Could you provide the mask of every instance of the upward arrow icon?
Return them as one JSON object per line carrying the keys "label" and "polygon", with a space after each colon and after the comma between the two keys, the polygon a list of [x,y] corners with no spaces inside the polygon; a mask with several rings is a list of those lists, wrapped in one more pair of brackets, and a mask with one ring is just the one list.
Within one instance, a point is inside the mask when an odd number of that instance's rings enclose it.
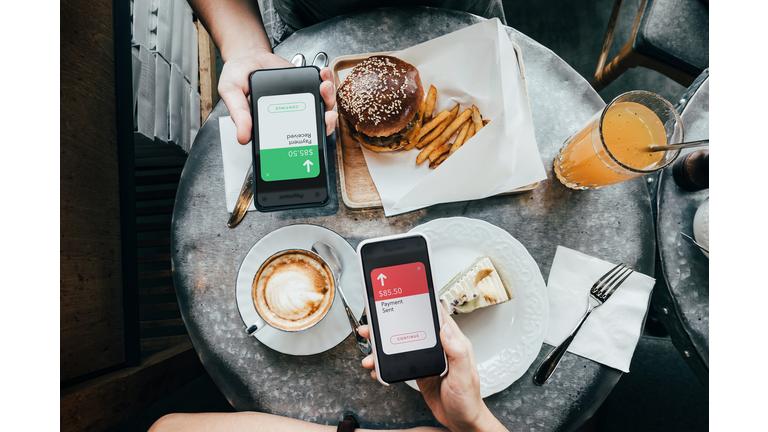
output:
{"label": "upward arrow icon", "polygon": [[307,170],[307,172],[310,172],[310,166],[314,164],[309,160],[306,160],[304,164],[302,165],[306,166]]}
{"label": "upward arrow icon", "polygon": [[380,273],[377,279],[380,280],[382,286],[384,286],[384,279],[386,279],[386,276]]}

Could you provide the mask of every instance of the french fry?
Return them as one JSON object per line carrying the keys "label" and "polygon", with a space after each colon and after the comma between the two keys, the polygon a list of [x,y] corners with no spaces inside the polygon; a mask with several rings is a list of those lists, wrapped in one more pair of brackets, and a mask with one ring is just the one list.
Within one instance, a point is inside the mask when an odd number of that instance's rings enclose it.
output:
{"label": "french fry", "polygon": [[432,118],[432,114],[436,100],[436,88],[432,85],[431,85],[427,95],[425,109],[423,113],[423,120],[427,120]]}
{"label": "french fry", "polygon": [[469,119],[472,114],[472,109],[465,109],[461,114],[457,116],[445,130],[441,133],[439,137],[435,138],[432,142],[422,149],[422,151],[417,158],[417,164],[420,164],[427,159],[429,155],[434,149],[443,144],[450,138],[463,123]]}
{"label": "french fry", "polygon": [[439,137],[434,140],[431,144],[435,144],[435,147],[439,146],[447,142],[450,137],[458,130],[461,125],[469,119],[471,115],[471,109],[465,109],[462,113],[455,117],[449,126],[443,131]]}
{"label": "french fry", "polygon": [[430,169],[434,169],[436,168],[449,157],[449,153],[445,153],[436,160],[429,165]]}
{"label": "french fry", "polygon": [[442,110],[438,115],[438,116],[430,120],[422,126],[420,131],[418,135],[416,136],[415,141],[419,142],[426,135],[430,132],[442,122],[451,115],[452,111]]}
{"label": "french fry", "polygon": [[471,120],[467,120],[462,126],[455,141],[450,150],[450,154],[452,154],[462,146],[465,142],[468,130],[471,124]]}
{"label": "french fry", "polygon": [[482,117],[478,109],[474,104],[472,107],[472,119],[475,126],[475,133],[478,133],[483,127],[484,126]]}
{"label": "french fry", "polygon": [[429,158],[430,162],[433,162],[441,156],[449,151],[452,147],[452,146],[449,142],[448,144],[444,144],[439,146],[432,151],[429,155],[428,158]]}
{"label": "french fry", "polygon": [[407,144],[402,148],[407,151],[412,149],[416,146],[417,142],[415,139],[413,140],[409,140]]}
{"label": "french fry", "polygon": [[468,131],[471,124],[471,120],[466,120],[462,125],[460,130],[459,128],[459,132],[455,143],[459,143],[461,146],[465,142]]}
{"label": "french fry", "polygon": [[465,136],[464,143],[465,143],[474,136],[475,132],[475,128],[474,123],[470,121],[470,122],[466,137]]}
{"label": "french fry", "polygon": [[459,106],[458,104],[449,112],[449,116],[446,118],[436,127],[428,134],[421,139],[417,144],[417,148],[421,149],[426,146],[432,141],[441,135],[444,131],[451,123],[454,119],[458,112]]}
{"label": "french fry", "polygon": [[484,125],[486,125],[491,121],[488,119],[484,119],[483,122]]}
{"label": "french fry", "polygon": [[424,113],[426,101],[422,101],[422,104],[419,111],[420,117],[417,123],[410,132],[408,136],[408,142],[403,149],[407,151],[412,149],[418,142],[415,138],[417,137],[420,132],[423,123]]}

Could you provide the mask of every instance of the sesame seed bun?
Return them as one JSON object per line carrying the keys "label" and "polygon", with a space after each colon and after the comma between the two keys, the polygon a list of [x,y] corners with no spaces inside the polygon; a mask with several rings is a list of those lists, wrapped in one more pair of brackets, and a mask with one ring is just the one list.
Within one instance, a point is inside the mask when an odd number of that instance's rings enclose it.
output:
{"label": "sesame seed bun", "polygon": [[385,147],[378,151],[397,150],[406,144],[400,145],[405,131],[415,125],[413,121],[422,104],[424,93],[418,70],[412,65],[397,58],[389,56],[372,56],[358,64],[346,77],[337,90],[338,113],[350,124],[354,138],[368,147]]}

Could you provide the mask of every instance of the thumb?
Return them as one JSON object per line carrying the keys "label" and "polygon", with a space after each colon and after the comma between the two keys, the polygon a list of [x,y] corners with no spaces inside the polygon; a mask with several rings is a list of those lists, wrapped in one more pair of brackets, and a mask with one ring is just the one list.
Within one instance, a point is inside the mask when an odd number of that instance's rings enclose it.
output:
{"label": "thumb", "polygon": [[472,354],[470,342],[462,335],[460,330],[457,325],[442,307],[443,310],[444,324],[440,332],[441,341],[445,352],[448,359],[450,368],[454,371],[466,371],[471,370],[472,366],[471,355]]}

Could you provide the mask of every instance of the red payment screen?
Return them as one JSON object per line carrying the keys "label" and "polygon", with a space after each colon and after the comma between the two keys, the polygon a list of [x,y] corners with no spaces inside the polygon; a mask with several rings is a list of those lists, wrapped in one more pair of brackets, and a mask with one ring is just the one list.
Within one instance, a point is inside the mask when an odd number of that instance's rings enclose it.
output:
{"label": "red payment screen", "polygon": [[431,310],[430,297],[426,274],[426,267],[420,262],[374,269],[371,273],[372,285],[379,326],[379,332],[384,353],[389,355],[435,347],[436,343],[435,327]]}

